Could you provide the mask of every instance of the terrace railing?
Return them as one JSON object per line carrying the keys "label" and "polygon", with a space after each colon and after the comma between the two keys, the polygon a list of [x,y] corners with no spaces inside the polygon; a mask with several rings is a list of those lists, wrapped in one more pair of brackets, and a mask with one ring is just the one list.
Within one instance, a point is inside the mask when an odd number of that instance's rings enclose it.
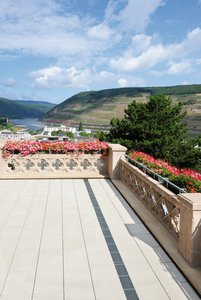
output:
{"label": "terrace railing", "polygon": [[185,188],[181,188],[170,181],[166,178],[158,174],[143,164],[134,159],[133,159],[127,155],[125,155],[126,158],[128,162],[129,162],[148,175],[163,185],[169,190],[176,194],[185,193],[186,191],[186,189]]}
{"label": "terrace railing", "polygon": [[6,159],[5,159],[0,156],[0,179],[9,179],[13,178],[17,179],[46,178],[101,178],[114,177],[118,172],[117,166],[119,159],[125,152],[125,148],[119,145],[111,144],[109,147],[109,156],[104,157],[100,154],[80,154],[75,152],[67,154],[46,154],[42,153],[38,154],[23,156],[17,155],[19,154],[14,154]]}
{"label": "terrace railing", "polygon": [[99,154],[92,155],[86,154],[75,154],[71,155],[59,154],[36,154],[23,157],[22,156],[14,155],[6,160],[2,160],[1,165],[2,169],[1,174],[1,178],[67,178],[87,178],[106,177],[108,173],[107,170],[107,162],[108,158],[104,158]]}
{"label": "terrace railing", "polygon": [[[201,193],[184,193],[176,194],[166,188],[162,182],[157,181],[153,178],[152,178],[145,172],[128,162],[126,158],[122,156],[119,162],[119,178],[133,193],[152,213],[165,227],[170,232],[171,232],[178,242],[178,249],[180,253],[191,266],[201,266]],[[134,209],[134,205],[131,198],[129,203]]]}
{"label": "terrace railing", "polygon": [[157,181],[146,174],[145,170],[142,171],[138,168],[130,164],[125,160],[122,159],[120,167],[120,176],[121,180],[125,183],[134,194],[138,196],[138,197],[159,220],[165,225],[168,230],[172,232],[175,237],[178,238],[180,230],[180,211],[179,202],[176,195],[163,186],[161,182]]}

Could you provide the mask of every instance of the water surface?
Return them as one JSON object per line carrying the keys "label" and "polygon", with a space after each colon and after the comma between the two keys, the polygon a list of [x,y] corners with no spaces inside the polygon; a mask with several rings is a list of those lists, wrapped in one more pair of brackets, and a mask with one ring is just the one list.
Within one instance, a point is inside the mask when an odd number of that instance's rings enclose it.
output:
{"label": "water surface", "polygon": [[9,122],[13,123],[14,125],[18,125],[20,127],[27,128],[25,129],[32,130],[38,130],[44,128],[45,124],[44,122],[37,120],[39,119],[33,118],[26,118],[24,119],[9,119]]}

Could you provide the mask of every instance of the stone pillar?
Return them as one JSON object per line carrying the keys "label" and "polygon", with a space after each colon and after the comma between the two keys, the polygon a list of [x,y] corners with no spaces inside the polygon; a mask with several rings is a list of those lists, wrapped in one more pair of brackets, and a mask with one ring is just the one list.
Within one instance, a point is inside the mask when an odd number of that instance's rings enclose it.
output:
{"label": "stone pillar", "polygon": [[117,179],[120,177],[119,170],[119,162],[120,158],[124,156],[127,150],[127,148],[119,144],[109,144],[109,150],[108,167],[108,172],[110,179]]}
{"label": "stone pillar", "polygon": [[179,246],[179,251],[185,259],[192,267],[201,266],[201,193],[187,193],[178,195],[178,198],[180,202],[181,207],[180,214],[181,212],[180,219],[180,223]]}
{"label": "stone pillar", "polygon": [[1,150],[4,145],[6,142],[5,140],[0,139],[0,179],[2,176],[2,174],[5,169],[6,165],[5,161],[2,157],[2,151]]}

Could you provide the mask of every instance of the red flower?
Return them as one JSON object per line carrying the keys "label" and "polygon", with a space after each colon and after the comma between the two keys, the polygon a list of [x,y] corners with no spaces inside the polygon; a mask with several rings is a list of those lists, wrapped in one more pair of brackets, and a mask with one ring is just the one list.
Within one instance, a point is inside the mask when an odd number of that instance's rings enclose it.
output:
{"label": "red flower", "polygon": [[167,162],[159,159],[155,159],[155,158],[145,153],[139,151],[135,151],[135,152],[129,154],[130,157],[142,163],[155,172],[169,178],[170,177],[173,182],[177,185],[181,184],[181,187],[185,187],[189,192],[200,192],[201,190],[201,174],[198,172],[194,170],[188,169],[180,169],[180,170],[174,166],[169,165]]}

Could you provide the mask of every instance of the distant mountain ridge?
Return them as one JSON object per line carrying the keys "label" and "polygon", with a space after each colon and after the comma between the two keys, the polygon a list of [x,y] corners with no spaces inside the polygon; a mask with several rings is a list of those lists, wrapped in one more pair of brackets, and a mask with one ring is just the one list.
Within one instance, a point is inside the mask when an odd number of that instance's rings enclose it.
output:
{"label": "distant mountain ridge", "polygon": [[2,98],[0,98],[0,117],[17,118],[40,118],[48,111],[57,105],[49,102],[32,100],[13,100]]}
{"label": "distant mountain ridge", "polygon": [[173,102],[182,102],[184,110],[186,110],[188,114],[186,121],[193,134],[201,134],[201,84],[195,84],[193,85],[183,85],[163,87],[133,87],[110,89],[95,91],[88,91],[79,93],[69,98],[53,108],[44,115],[43,120],[59,121],[60,120],[70,121],[75,124],[77,124],[81,121],[85,124],[90,124],[109,125],[110,121],[113,117],[123,118],[124,110],[132,101],[143,102],[148,101],[150,95],[165,95],[170,96]]}

